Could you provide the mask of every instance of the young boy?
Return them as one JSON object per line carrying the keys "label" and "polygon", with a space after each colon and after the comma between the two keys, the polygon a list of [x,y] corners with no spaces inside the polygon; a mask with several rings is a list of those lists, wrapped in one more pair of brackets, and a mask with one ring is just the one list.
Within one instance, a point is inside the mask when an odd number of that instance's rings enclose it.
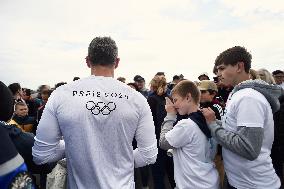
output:
{"label": "young boy", "polygon": [[35,128],[37,123],[36,122],[35,118],[28,115],[28,108],[26,103],[22,102],[17,102],[15,105],[15,110],[14,114],[12,118],[9,122],[10,124],[14,124],[23,131],[28,132],[34,132],[35,134]]}
{"label": "young boy", "polygon": [[[217,86],[213,81],[207,80],[201,80],[203,81],[199,82],[198,89],[199,89],[201,93],[200,102],[200,108],[208,108],[210,107],[215,113],[216,118],[217,120],[221,120],[221,118],[223,115],[223,109],[216,99],[215,98],[216,94],[217,96],[218,90]],[[222,150],[221,145],[218,145],[217,149],[217,153],[214,160],[216,167],[219,173],[221,185],[223,185],[224,177],[225,173],[224,171],[224,167],[222,159]]]}
{"label": "young boy", "polygon": [[213,81],[207,80],[201,80],[203,81],[199,82],[198,89],[199,89],[201,93],[200,102],[200,107],[202,108],[206,108],[210,107],[215,113],[216,119],[221,120],[221,116],[223,115],[223,109],[215,98],[216,94],[217,96],[218,90],[217,86]]}
{"label": "young boy", "polygon": [[[212,160],[215,154],[216,146],[211,138],[210,132],[206,124],[206,121],[202,114],[199,110],[200,94],[199,90],[193,82],[186,80],[180,82],[173,88],[172,93],[173,102],[167,98],[166,101],[166,107],[167,115],[162,125],[162,128],[160,136],[160,147],[165,150],[174,149],[173,152],[175,181],[178,188],[207,189],[215,189],[219,188],[219,179],[217,170],[214,168],[214,164]],[[189,119],[181,119],[173,128],[173,125],[176,120],[176,116],[177,112],[181,115],[188,115]]]}

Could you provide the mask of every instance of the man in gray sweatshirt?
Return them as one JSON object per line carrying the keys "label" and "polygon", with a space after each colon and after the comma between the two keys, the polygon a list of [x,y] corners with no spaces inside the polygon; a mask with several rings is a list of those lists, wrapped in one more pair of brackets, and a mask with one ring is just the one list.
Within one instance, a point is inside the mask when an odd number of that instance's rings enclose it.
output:
{"label": "man in gray sweatshirt", "polygon": [[[45,108],[37,129],[33,151],[34,161],[39,164],[56,161],[66,157],[68,174],[67,181],[68,188],[100,188],[115,189],[120,188],[131,189],[135,189],[134,176],[134,167],[141,167],[155,162],[157,154],[157,144],[152,116],[149,106],[145,98],[138,92],[118,80],[114,79],[114,70],[118,67],[119,61],[116,43],[109,37],[97,37],[92,40],[89,46],[86,62],[87,66],[91,69],[91,76],[87,77],[59,87],[53,92],[48,101]],[[132,142],[134,136],[137,142],[137,148],[133,151]]]}
{"label": "man in gray sweatshirt", "polygon": [[215,67],[218,71],[218,76],[225,84],[234,86],[234,89],[229,96],[226,105],[225,114],[221,122],[216,121],[214,111],[209,108],[205,108],[202,110],[211,131],[212,136],[223,146],[223,155],[225,171],[228,179],[228,188],[232,189],[236,188],[241,189],[255,188],[260,189],[278,189],[280,186],[280,181],[276,174],[270,157],[271,149],[274,138],[274,128],[273,113],[279,109],[279,105],[278,98],[283,92],[279,86],[272,86],[260,80],[249,80],[249,70],[251,66],[251,54],[243,47],[235,46],[221,53],[215,60]]}

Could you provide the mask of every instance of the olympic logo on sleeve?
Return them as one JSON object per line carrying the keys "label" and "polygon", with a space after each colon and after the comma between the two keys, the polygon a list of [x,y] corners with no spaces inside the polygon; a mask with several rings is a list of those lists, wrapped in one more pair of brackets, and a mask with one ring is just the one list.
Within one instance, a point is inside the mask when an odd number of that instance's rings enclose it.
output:
{"label": "olympic logo on sleeve", "polygon": [[101,113],[103,115],[108,115],[113,111],[116,109],[116,104],[113,102],[108,102],[107,104],[103,102],[97,102],[97,103],[93,101],[89,101],[86,103],[86,107],[88,111],[89,109],[93,115],[99,115]]}

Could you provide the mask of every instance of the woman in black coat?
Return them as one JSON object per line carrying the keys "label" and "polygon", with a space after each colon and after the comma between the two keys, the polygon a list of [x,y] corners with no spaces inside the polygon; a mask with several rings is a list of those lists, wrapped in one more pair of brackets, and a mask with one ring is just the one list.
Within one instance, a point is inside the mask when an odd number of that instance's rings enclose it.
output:
{"label": "woman in black coat", "polygon": [[[156,76],[151,80],[150,85],[152,93],[149,96],[147,100],[151,110],[155,127],[155,133],[158,140],[156,141],[159,141],[161,129],[162,124],[167,113],[166,114],[165,106],[166,102],[165,97],[167,97],[167,84],[166,80],[164,76]],[[158,154],[157,158],[156,163],[152,165],[152,171],[154,186],[156,188],[162,189],[166,188],[164,184],[164,177],[166,173],[167,173],[170,184],[172,188],[175,188],[174,176],[173,159],[167,155],[167,152],[158,147]],[[159,144],[156,145],[159,146]]]}

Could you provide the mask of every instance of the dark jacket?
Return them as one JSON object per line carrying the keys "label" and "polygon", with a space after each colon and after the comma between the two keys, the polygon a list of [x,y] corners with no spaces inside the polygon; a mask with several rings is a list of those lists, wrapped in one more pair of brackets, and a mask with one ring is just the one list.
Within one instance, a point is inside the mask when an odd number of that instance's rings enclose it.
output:
{"label": "dark jacket", "polygon": [[10,124],[14,124],[18,127],[24,131],[29,132],[31,132],[35,134],[37,123],[36,119],[34,118],[36,117],[27,116],[29,115],[22,117],[20,117],[16,115],[15,114],[9,122]]}
{"label": "dark jacket", "polygon": [[279,99],[280,103],[280,107],[279,111],[275,112],[273,118],[274,116],[274,141],[272,146],[271,155],[272,159],[283,163],[284,161],[284,95],[282,95]]}
{"label": "dark jacket", "polygon": [[28,113],[29,116],[36,117],[37,115],[37,111],[39,107],[39,103],[33,99],[30,99],[25,101],[27,105],[29,110]]}
{"label": "dark jacket", "polygon": [[149,96],[147,100],[149,105],[152,112],[153,119],[155,127],[155,132],[156,136],[158,139],[160,138],[161,126],[167,113],[165,109],[165,106],[166,102],[165,97],[167,97],[167,94],[165,94],[161,96],[157,95],[155,92]]}
{"label": "dark jacket", "polygon": [[[10,91],[5,84],[0,81],[0,126],[10,138],[19,154],[23,157],[24,161],[27,166],[28,170],[29,171],[33,174],[46,174],[50,172],[55,165],[53,164],[36,165],[33,161],[32,150],[32,148],[34,144],[34,135],[31,133],[24,132],[19,128],[15,125],[8,124],[7,121],[11,118],[13,111],[13,99],[12,95]],[[0,148],[1,151],[3,149],[1,148]]]}
{"label": "dark jacket", "polygon": [[0,168],[1,166],[0,173],[0,187],[3,188],[30,188],[34,185],[30,176],[27,172],[27,168],[22,157],[19,155],[16,148],[11,140],[11,139],[5,128],[0,126]]}
{"label": "dark jacket", "polygon": [[218,93],[217,98],[219,98],[219,101],[223,104],[224,102],[224,105],[227,101],[228,97],[230,93],[233,89],[233,87],[223,86],[225,87],[218,87]]}
{"label": "dark jacket", "polygon": [[9,135],[15,146],[20,155],[22,156],[27,166],[29,171],[33,174],[45,174],[50,173],[55,166],[55,163],[51,164],[36,165],[33,161],[32,150],[32,148],[34,144],[34,136],[32,133],[24,132],[15,125],[11,125],[5,122],[1,121],[0,123],[0,127],[3,127]]}
{"label": "dark jacket", "polygon": [[216,119],[221,120],[221,118],[223,115],[223,110],[222,106],[216,103],[211,102],[207,102],[205,103],[200,103],[200,107],[202,108],[206,108],[210,107],[215,113]]}

